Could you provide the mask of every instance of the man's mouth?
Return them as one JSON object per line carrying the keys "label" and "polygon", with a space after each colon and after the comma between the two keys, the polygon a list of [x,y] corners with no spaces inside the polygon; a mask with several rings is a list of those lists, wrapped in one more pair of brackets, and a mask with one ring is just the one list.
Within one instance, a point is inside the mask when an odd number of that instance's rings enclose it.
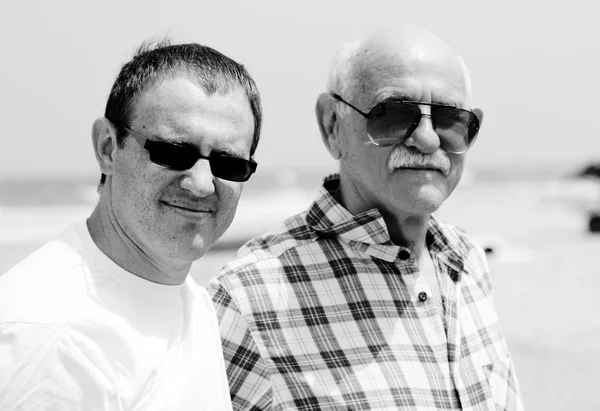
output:
{"label": "man's mouth", "polygon": [[424,170],[432,170],[441,171],[441,169],[436,167],[422,166],[406,166],[402,167],[399,167],[405,169]]}
{"label": "man's mouth", "polygon": [[399,166],[395,168],[400,169],[411,170],[424,171],[436,171],[445,175],[449,174],[441,167],[440,167],[432,165],[409,165],[405,166]]}
{"label": "man's mouth", "polygon": [[171,207],[184,211],[194,213],[204,213],[209,214],[214,211],[209,207],[204,206],[200,206],[196,204],[183,204],[164,201],[160,201],[164,204]]}

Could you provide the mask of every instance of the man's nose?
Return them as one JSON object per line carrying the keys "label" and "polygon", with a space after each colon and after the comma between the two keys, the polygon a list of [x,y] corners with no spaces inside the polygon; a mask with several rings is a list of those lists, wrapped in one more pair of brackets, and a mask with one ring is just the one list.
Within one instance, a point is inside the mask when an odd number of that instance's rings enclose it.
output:
{"label": "man's nose", "polygon": [[418,125],[404,143],[406,146],[413,147],[424,153],[432,153],[436,151],[440,148],[440,139],[433,127],[431,115],[432,114],[423,112],[423,107],[421,107],[422,113]]}
{"label": "man's nose", "polygon": [[215,192],[214,177],[212,173],[209,161],[206,159],[199,159],[192,168],[186,170],[180,181],[180,187],[198,197],[207,197]]}

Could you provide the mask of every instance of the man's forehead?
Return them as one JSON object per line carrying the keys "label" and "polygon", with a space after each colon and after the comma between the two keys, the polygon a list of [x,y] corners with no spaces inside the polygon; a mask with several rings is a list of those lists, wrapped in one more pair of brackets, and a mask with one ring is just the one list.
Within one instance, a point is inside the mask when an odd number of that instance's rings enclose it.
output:
{"label": "man's forehead", "polygon": [[458,56],[453,53],[441,54],[434,50],[416,46],[408,49],[383,49],[375,50],[370,56],[365,54],[357,66],[354,72],[358,95],[369,96],[379,100],[394,96],[420,99],[419,95],[423,92],[437,94],[443,101],[463,103],[467,94],[467,80],[465,72]]}
{"label": "man's forehead", "polygon": [[246,138],[240,139],[240,135],[247,136],[251,140],[255,124],[249,101],[245,93],[241,87],[233,87],[224,93],[219,92],[209,93],[189,79],[184,77],[168,79],[143,93],[134,105],[131,120],[140,131],[150,133],[154,138],[174,142],[195,144],[209,136],[218,137],[220,144],[231,146],[229,151],[235,154],[235,145],[241,142],[245,144]]}
{"label": "man's forehead", "polygon": [[149,100],[146,102],[155,104],[160,106],[164,101],[163,99],[168,98],[185,99],[189,96],[194,96],[209,99],[212,97],[226,97],[234,99],[242,98],[246,97],[241,85],[225,85],[219,89],[212,87],[210,91],[202,84],[197,81],[193,78],[184,74],[179,75],[169,76],[157,80],[150,84],[141,91],[137,97],[137,100]]}
{"label": "man's forehead", "polygon": [[234,119],[238,117],[240,108],[251,113],[250,103],[241,86],[234,86],[222,91],[216,91],[209,94],[203,87],[187,77],[168,78],[157,83],[152,87],[143,91],[133,103],[133,117],[141,118],[146,117],[163,117],[170,118],[176,113],[188,112],[192,114],[200,113],[209,116],[218,113],[219,117],[228,114]]}
{"label": "man's forehead", "polygon": [[[373,93],[381,87],[392,86],[396,79],[401,84],[403,79],[414,79],[426,81],[430,77],[434,82],[449,83],[448,88],[467,92],[467,74],[463,63],[460,58],[448,44],[432,33],[416,25],[408,25],[390,30],[382,30],[372,33],[364,38],[359,44],[352,64],[353,68],[354,85],[359,89],[354,90],[362,95]],[[409,85],[418,88],[418,83]],[[410,88],[406,83],[401,86]]]}

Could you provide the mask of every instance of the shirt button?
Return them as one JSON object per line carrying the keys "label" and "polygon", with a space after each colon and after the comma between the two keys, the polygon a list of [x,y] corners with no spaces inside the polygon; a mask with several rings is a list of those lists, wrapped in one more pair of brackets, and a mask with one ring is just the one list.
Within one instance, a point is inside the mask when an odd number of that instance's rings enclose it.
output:
{"label": "shirt button", "polygon": [[410,252],[407,250],[401,249],[398,254],[399,259],[405,261],[403,260],[408,260],[410,257]]}
{"label": "shirt button", "polygon": [[420,292],[418,295],[418,297],[421,302],[425,302],[428,298],[427,293],[423,292]]}

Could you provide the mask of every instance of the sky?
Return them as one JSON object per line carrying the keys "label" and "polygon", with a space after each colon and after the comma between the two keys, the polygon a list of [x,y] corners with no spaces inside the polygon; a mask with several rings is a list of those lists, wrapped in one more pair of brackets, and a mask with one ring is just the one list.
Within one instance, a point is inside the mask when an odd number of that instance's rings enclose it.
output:
{"label": "sky", "polygon": [[600,160],[600,136],[594,118],[599,118],[600,74],[600,13],[596,2],[584,0],[560,1],[403,1],[305,0],[298,2],[268,0],[236,1],[165,0],[123,1],[29,0],[0,5],[0,46],[4,53],[0,70],[0,119],[3,131],[0,153],[0,180],[48,178],[71,176],[94,176],[100,173],[92,150],[90,132],[93,121],[102,115],[109,91],[119,70],[142,41],[170,36],[174,42],[197,42],[212,47],[245,65],[256,81],[262,95],[264,107],[264,127],[256,158],[262,171],[277,172],[283,169],[336,168],[322,143],[313,113],[317,94],[324,91],[328,65],[342,43],[358,38],[362,32],[408,20],[425,26],[447,41],[465,59],[472,76],[474,105],[483,108],[486,117],[476,144],[468,154],[468,164],[475,166],[508,167],[550,166],[565,169]]}

